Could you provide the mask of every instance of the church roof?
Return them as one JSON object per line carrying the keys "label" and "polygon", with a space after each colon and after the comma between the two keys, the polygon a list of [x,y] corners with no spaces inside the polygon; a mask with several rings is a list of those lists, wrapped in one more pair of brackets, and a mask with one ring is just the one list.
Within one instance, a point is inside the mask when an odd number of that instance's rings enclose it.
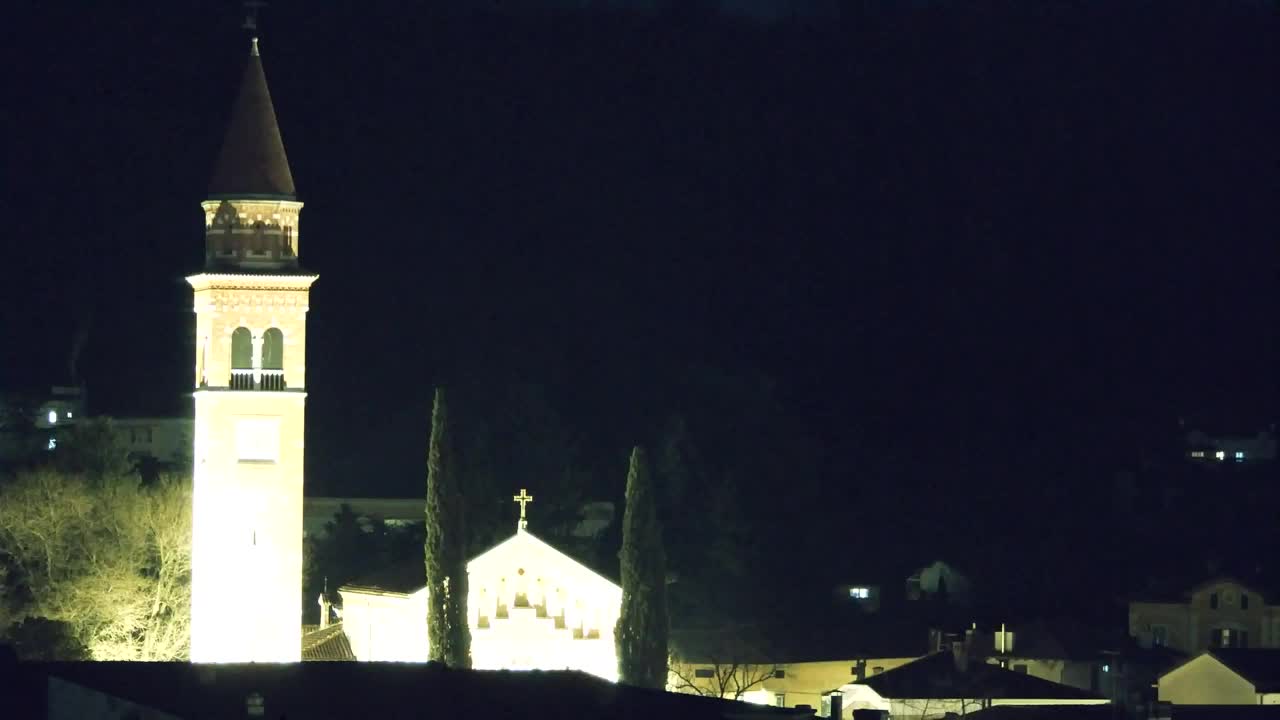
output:
{"label": "church roof", "polygon": [[411,560],[384,567],[360,577],[342,586],[339,591],[358,591],[411,595],[426,586],[425,563],[421,557]]}
{"label": "church roof", "polygon": [[324,628],[316,626],[304,626],[302,640],[302,661],[353,661],[357,659],[340,622]]}
{"label": "church roof", "polygon": [[230,123],[215,168],[209,189],[210,197],[266,197],[289,200],[295,197],[295,188],[255,38],[231,116]]}
{"label": "church roof", "polygon": [[[426,586],[425,563],[420,557],[411,560],[384,567],[360,577],[344,585],[340,590],[360,592],[387,593],[405,595],[414,594]],[[483,562],[485,558],[516,541],[536,543],[547,547],[606,583],[618,586],[617,580],[582,562],[560,547],[530,533],[526,530],[522,530],[473,558],[467,566],[479,561]]]}

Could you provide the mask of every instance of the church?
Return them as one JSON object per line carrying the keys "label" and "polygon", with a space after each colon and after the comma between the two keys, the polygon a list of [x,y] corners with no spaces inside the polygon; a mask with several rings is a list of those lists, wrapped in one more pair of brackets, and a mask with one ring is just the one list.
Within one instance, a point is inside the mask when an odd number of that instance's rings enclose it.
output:
{"label": "church", "polygon": [[[523,490],[512,499],[521,504],[521,518],[513,535],[468,562],[469,595],[467,604],[473,666],[477,669],[577,669],[612,681],[618,679],[614,632],[621,605],[621,587],[564,554],[528,530],[524,506],[534,499]],[[342,630],[357,660],[426,662],[429,646],[427,638],[427,596],[424,562],[417,561],[367,576],[340,588]]]}
{"label": "church", "polygon": [[[191,655],[193,663],[298,662],[334,640],[349,648],[332,659],[425,662],[428,656],[427,603],[424,562],[386,570],[339,589],[341,623],[329,627],[329,608],[324,608],[321,631],[304,635],[299,599],[302,587],[303,479],[306,314],[309,310],[309,287],[319,277],[299,267],[299,218],[301,210],[255,37],[204,208],[206,267],[191,278],[196,316]],[[470,561],[468,609],[475,669],[575,669],[614,681],[618,673],[613,631],[621,610],[621,588],[553,547],[529,530],[525,511],[533,498],[523,489],[514,499],[521,507],[514,535]]]}

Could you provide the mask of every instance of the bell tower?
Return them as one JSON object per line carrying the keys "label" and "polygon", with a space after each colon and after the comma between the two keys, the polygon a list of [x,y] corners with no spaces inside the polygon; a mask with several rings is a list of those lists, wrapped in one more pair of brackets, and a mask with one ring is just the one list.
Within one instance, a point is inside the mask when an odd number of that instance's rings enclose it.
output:
{"label": "bell tower", "polygon": [[202,204],[205,222],[205,259],[203,272],[187,278],[193,289],[196,318],[194,490],[192,554],[191,657],[192,662],[298,662],[301,654],[302,527],[306,317],[310,285],[318,278],[298,267],[300,203],[279,131],[255,36],[206,200]]}

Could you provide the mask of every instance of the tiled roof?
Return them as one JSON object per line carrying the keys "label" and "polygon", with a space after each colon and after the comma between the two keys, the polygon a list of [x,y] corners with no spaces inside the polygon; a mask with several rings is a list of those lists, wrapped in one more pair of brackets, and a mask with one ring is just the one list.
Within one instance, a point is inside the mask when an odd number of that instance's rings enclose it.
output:
{"label": "tiled roof", "polygon": [[1026,674],[1004,669],[977,659],[969,659],[965,668],[961,670],[951,652],[939,652],[863,680],[860,684],[870,687],[883,698],[957,698],[1028,699],[1102,699],[1098,696],[1066,685],[1045,680]]}
{"label": "tiled roof", "polygon": [[316,626],[305,626],[302,641],[302,660],[307,661],[352,661],[357,660],[340,622],[325,628],[321,629]]}

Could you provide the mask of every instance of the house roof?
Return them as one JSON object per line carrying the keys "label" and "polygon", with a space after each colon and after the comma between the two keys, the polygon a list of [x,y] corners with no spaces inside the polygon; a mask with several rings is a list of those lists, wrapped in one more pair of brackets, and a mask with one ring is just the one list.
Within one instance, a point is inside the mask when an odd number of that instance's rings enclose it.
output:
{"label": "house roof", "polygon": [[1002,705],[965,714],[966,720],[1113,720],[1124,715],[1122,710],[1111,704],[1100,704],[1096,705]]}
{"label": "house roof", "polygon": [[353,661],[357,659],[343,630],[341,623],[337,623],[321,629],[317,626],[304,626],[302,640],[302,661]]}
{"label": "house roof", "polygon": [[255,38],[243,77],[241,87],[233,108],[228,128],[209,187],[210,197],[294,199],[296,192]]}
{"label": "house roof", "polygon": [[858,683],[870,687],[884,699],[909,698],[957,698],[1044,699],[1099,700],[1099,696],[1075,688],[1006,669],[974,659],[969,660],[965,669],[961,670],[951,652],[939,652],[866,679]]}
{"label": "house roof", "polygon": [[1165,676],[1204,656],[1211,656],[1255,686],[1255,691],[1259,693],[1280,693],[1280,648],[1221,648],[1207,651],[1191,658],[1167,671]]}
{"label": "house roof", "polygon": [[83,663],[19,664],[19,681],[28,689],[57,678],[175,716],[191,719],[245,717],[248,696],[260,695],[265,717],[349,718],[370,716],[419,717],[425,712],[467,717],[724,718],[806,717],[812,713],[618,685],[579,672],[561,671],[464,671],[447,669],[437,664],[333,662],[274,665],[198,665],[182,662],[160,663]]}
{"label": "house roof", "polygon": [[1174,705],[1170,708],[1172,720],[1280,720],[1280,705]]}

